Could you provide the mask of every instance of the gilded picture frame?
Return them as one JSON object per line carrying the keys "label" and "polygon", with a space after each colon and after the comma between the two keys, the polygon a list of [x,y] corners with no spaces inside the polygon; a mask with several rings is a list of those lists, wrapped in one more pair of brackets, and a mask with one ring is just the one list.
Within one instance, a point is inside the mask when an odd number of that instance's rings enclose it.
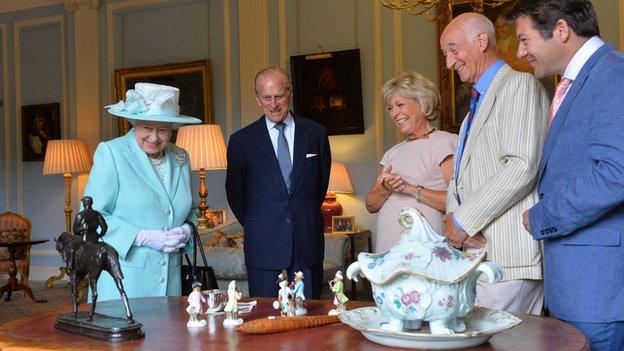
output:
{"label": "gilded picture frame", "polygon": [[[136,82],[146,82],[173,86],[180,89],[180,113],[201,119],[206,124],[213,123],[213,118],[211,96],[211,79],[210,60],[197,60],[192,62],[169,64],[154,66],[115,70],[114,74],[115,78],[115,96],[117,101],[125,100],[126,90],[133,88]],[[118,136],[124,135],[131,128],[126,118],[117,118]]]}

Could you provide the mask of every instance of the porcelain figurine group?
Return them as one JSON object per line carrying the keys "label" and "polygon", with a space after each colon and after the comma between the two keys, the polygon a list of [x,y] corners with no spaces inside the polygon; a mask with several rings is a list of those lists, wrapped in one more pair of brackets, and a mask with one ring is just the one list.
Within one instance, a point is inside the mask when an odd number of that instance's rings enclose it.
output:
{"label": "porcelain figurine group", "polygon": [[[223,305],[224,300],[223,293],[217,290],[205,291],[201,291],[201,283],[195,281],[192,286],[193,291],[189,295],[187,300],[188,304],[186,310],[189,315],[189,319],[187,323],[187,327],[205,327],[207,323],[203,316],[208,313],[215,313],[219,311]],[[226,326],[234,326],[242,324],[243,320],[238,317],[238,302],[241,297],[241,293],[234,279],[229,284],[227,294],[227,302],[223,310],[226,317],[222,323]]]}
{"label": "porcelain figurine group", "polygon": [[282,316],[302,316],[307,315],[307,309],[305,308],[304,281],[303,283],[304,275],[301,271],[295,273],[293,281],[289,284],[286,275],[282,273],[278,275],[279,289],[277,299],[273,304],[274,309],[280,310]]}
{"label": "porcelain figurine group", "polygon": [[464,332],[466,328],[464,319],[473,309],[476,295],[475,291],[477,279],[485,272],[489,284],[498,282],[502,277],[501,269],[493,262],[485,261],[486,253],[469,253],[457,250],[448,244],[445,237],[435,232],[424,217],[414,208],[405,208],[399,215],[399,223],[409,231],[404,234],[396,245],[383,254],[359,253],[357,261],[349,266],[346,274],[348,278],[357,281],[357,275],[365,277],[371,282],[374,300],[381,311],[387,318],[388,322],[380,327],[392,331],[403,331],[407,329],[419,329],[423,320],[428,322],[432,334],[451,334]]}

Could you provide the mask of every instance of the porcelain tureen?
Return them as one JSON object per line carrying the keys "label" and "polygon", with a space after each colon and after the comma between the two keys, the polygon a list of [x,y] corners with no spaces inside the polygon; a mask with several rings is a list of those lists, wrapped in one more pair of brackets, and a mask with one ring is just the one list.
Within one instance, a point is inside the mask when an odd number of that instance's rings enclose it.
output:
{"label": "porcelain tureen", "polygon": [[404,208],[399,215],[399,222],[407,230],[396,245],[387,252],[381,254],[359,253],[357,261],[349,266],[346,273],[348,278],[357,281],[357,275],[365,277],[371,282],[374,300],[389,322],[381,327],[393,331],[402,331],[406,329],[420,329],[422,321],[428,321],[431,334],[450,334],[463,332],[466,328],[463,319],[474,308],[476,283],[481,274],[485,273],[490,284],[498,282],[502,277],[501,269],[494,262],[485,261],[486,253],[469,253],[457,250],[448,244],[445,237],[437,233],[419,211],[413,208]]}

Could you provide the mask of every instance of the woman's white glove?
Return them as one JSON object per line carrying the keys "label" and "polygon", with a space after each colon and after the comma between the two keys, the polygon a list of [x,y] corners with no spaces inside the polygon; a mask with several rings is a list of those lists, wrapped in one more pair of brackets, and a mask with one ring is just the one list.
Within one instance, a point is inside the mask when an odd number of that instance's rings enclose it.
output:
{"label": "woman's white glove", "polygon": [[187,223],[182,226],[173,228],[167,231],[157,230],[151,230],[143,229],[139,230],[134,242],[135,246],[147,246],[155,250],[167,253],[175,252],[179,249],[184,247],[191,234],[191,228]]}

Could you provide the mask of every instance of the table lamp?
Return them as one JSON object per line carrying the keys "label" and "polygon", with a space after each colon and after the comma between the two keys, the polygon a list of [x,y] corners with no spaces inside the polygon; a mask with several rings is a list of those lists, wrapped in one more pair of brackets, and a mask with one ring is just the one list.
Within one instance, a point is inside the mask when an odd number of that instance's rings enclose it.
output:
{"label": "table lamp", "polygon": [[323,215],[323,224],[325,233],[330,233],[332,230],[332,216],[338,216],[342,215],[343,211],[342,205],[336,200],[336,193],[354,193],[354,189],[351,182],[348,172],[344,164],[339,162],[332,162],[331,166],[328,190],[325,199],[322,204],[321,208]]}
{"label": "table lamp", "polygon": [[201,124],[199,125],[189,125],[180,127],[178,131],[176,145],[184,149],[189,153],[192,170],[199,170],[200,185],[199,190],[200,203],[198,207],[200,211],[200,215],[198,219],[198,227],[203,229],[207,227],[207,219],[205,215],[207,209],[206,198],[208,194],[208,190],[205,184],[205,170],[222,170],[227,168],[226,149],[223,134],[219,125],[213,124]]}
{"label": "table lamp", "polygon": [[71,217],[72,211],[70,199],[70,186],[72,173],[89,172],[92,162],[91,158],[84,143],[80,140],[50,140],[47,144],[43,168],[43,175],[54,174],[63,174],[65,181],[65,211],[66,226],[65,231],[71,234]]}

